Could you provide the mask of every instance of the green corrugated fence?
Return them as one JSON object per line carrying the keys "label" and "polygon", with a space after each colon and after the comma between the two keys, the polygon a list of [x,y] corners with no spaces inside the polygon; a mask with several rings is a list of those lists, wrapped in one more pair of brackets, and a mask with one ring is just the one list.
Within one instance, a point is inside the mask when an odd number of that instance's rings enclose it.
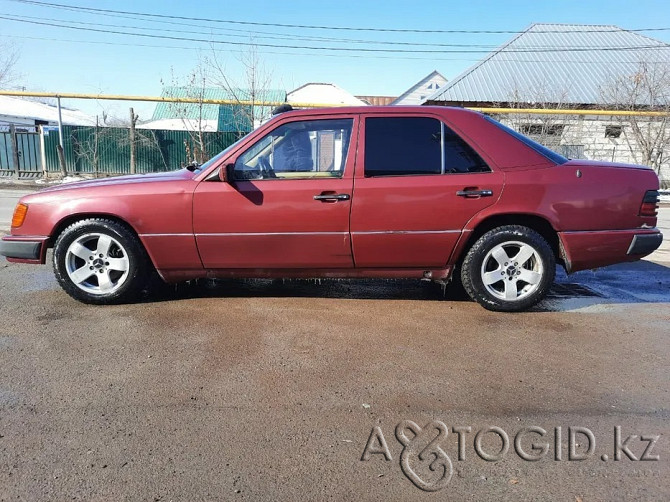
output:
{"label": "green corrugated fence", "polygon": [[[130,172],[130,133],[128,128],[63,126],[65,159],[68,174],[86,174],[105,175],[126,174]],[[169,171],[177,169],[199,157],[193,153],[199,151],[198,142],[195,138],[196,133],[185,131],[136,129],[136,147],[136,173]],[[226,148],[240,137],[241,133],[221,132],[203,132],[202,135],[205,146],[204,159],[210,158]],[[45,128],[44,146],[47,172],[61,172],[57,151],[58,139],[58,131],[54,128]]]}

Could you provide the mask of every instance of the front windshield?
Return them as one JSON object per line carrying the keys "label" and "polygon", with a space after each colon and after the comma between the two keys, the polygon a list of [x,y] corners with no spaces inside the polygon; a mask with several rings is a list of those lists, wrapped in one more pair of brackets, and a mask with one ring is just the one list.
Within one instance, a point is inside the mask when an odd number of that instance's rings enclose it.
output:
{"label": "front windshield", "polygon": [[193,173],[199,173],[207,169],[211,166],[218,161],[230,151],[242,138],[236,141],[230,145],[222,151],[201,165],[196,166]]}

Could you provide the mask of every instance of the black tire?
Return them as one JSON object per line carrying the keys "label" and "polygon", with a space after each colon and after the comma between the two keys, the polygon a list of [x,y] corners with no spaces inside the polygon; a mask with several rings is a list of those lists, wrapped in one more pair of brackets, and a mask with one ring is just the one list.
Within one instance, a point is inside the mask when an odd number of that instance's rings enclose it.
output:
{"label": "black tire", "polygon": [[[145,251],[137,236],[123,224],[103,218],[90,218],[78,221],[65,228],[58,237],[54,245],[53,262],[55,276],[62,288],[73,298],[82,302],[92,304],[104,304],[125,303],[135,300],[145,287],[152,267]],[[87,274],[86,278],[77,283],[73,281]],[[97,253],[105,249],[106,253]]]}
{"label": "black tire", "polygon": [[[508,225],[493,229],[481,236],[469,250],[461,266],[461,282],[469,296],[485,308],[492,311],[513,312],[526,310],[541,301],[548,293],[555,276],[555,256],[547,241],[538,233],[530,228],[518,225]],[[523,254],[520,264],[514,259]],[[532,251],[529,258],[523,259]]]}

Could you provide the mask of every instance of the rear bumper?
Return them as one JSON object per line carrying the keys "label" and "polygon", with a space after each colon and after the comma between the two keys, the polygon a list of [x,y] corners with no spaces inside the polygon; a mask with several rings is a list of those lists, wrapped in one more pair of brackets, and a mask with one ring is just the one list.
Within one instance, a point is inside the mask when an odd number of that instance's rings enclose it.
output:
{"label": "rear bumper", "polygon": [[597,268],[622,262],[635,261],[652,253],[662,244],[663,236],[658,229],[643,230],[639,229],[632,229],[628,230],[558,232],[567,272]]}
{"label": "rear bumper", "polygon": [[663,240],[663,235],[659,232],[655,234],[638,234],[634,235],[627,253],[629,255],[639,255],[646,256],[659,248]]}
{"label": "rear bumper", "polygon": [[48,237],[26,237],[4,236],[0,241],[0,255],[5,256],[8,261],[18,263],[26,263],[41,264],[45,263],[46,243]]}

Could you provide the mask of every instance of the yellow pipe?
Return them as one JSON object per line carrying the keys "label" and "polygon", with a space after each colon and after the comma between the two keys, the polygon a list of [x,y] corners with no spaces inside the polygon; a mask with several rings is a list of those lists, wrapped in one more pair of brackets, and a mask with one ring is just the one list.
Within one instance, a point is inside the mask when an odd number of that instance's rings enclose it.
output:
{"label": "yellow pipe", "polygon": [[[283,101],[275,101],[265,102],[245,100],[226,100],[206,99],[183,97],[176,98],[172,97],[156,96],[109,95],[97,94],[61,93],[36,92],[24,91],[8,91],[0,90],[0,96],[31,97],[73,99],[87,99],[104,100],[127,101],[164,102],[213,104],[269,106],[279,106],[287,103]],[[292,106],[302,108],[317,108],[339,106],[347,106],[341,105],[310,103],[291,103]]]}
{"label": "yellow pipe", "polygon": [[[33,97],[71,99],[87,99],[125,101],[166,102],[236,105],[279,106],[287,103],[278,101],[264,102],[206,99],[192,98],[178,98],[159,96],[105,95],[101,94],[57,93],[22,91],[12,91],[0,90],[0,96]],[[660,111],[601,110],[583,109],[549,109],[527,108],[477,107],[465,107],[467,109],[484,113],[501,114],[526,114],[549,115],[630,116],[670,116],[670,112]],[[338,104],[300,103],[290,103],[293,107],[302,108],[322,108],[348,106]]]}
{"label": "yellow pipe", "polygon": [[527,108],[506,108],[484,107],[466,107],[467,109],[484,113],[517,114],[559,115],[591,115],[614,116],[669,116],[670,112],[658,111],[641,111],[619,110],[603,110],[581,109],[549,109]]}

